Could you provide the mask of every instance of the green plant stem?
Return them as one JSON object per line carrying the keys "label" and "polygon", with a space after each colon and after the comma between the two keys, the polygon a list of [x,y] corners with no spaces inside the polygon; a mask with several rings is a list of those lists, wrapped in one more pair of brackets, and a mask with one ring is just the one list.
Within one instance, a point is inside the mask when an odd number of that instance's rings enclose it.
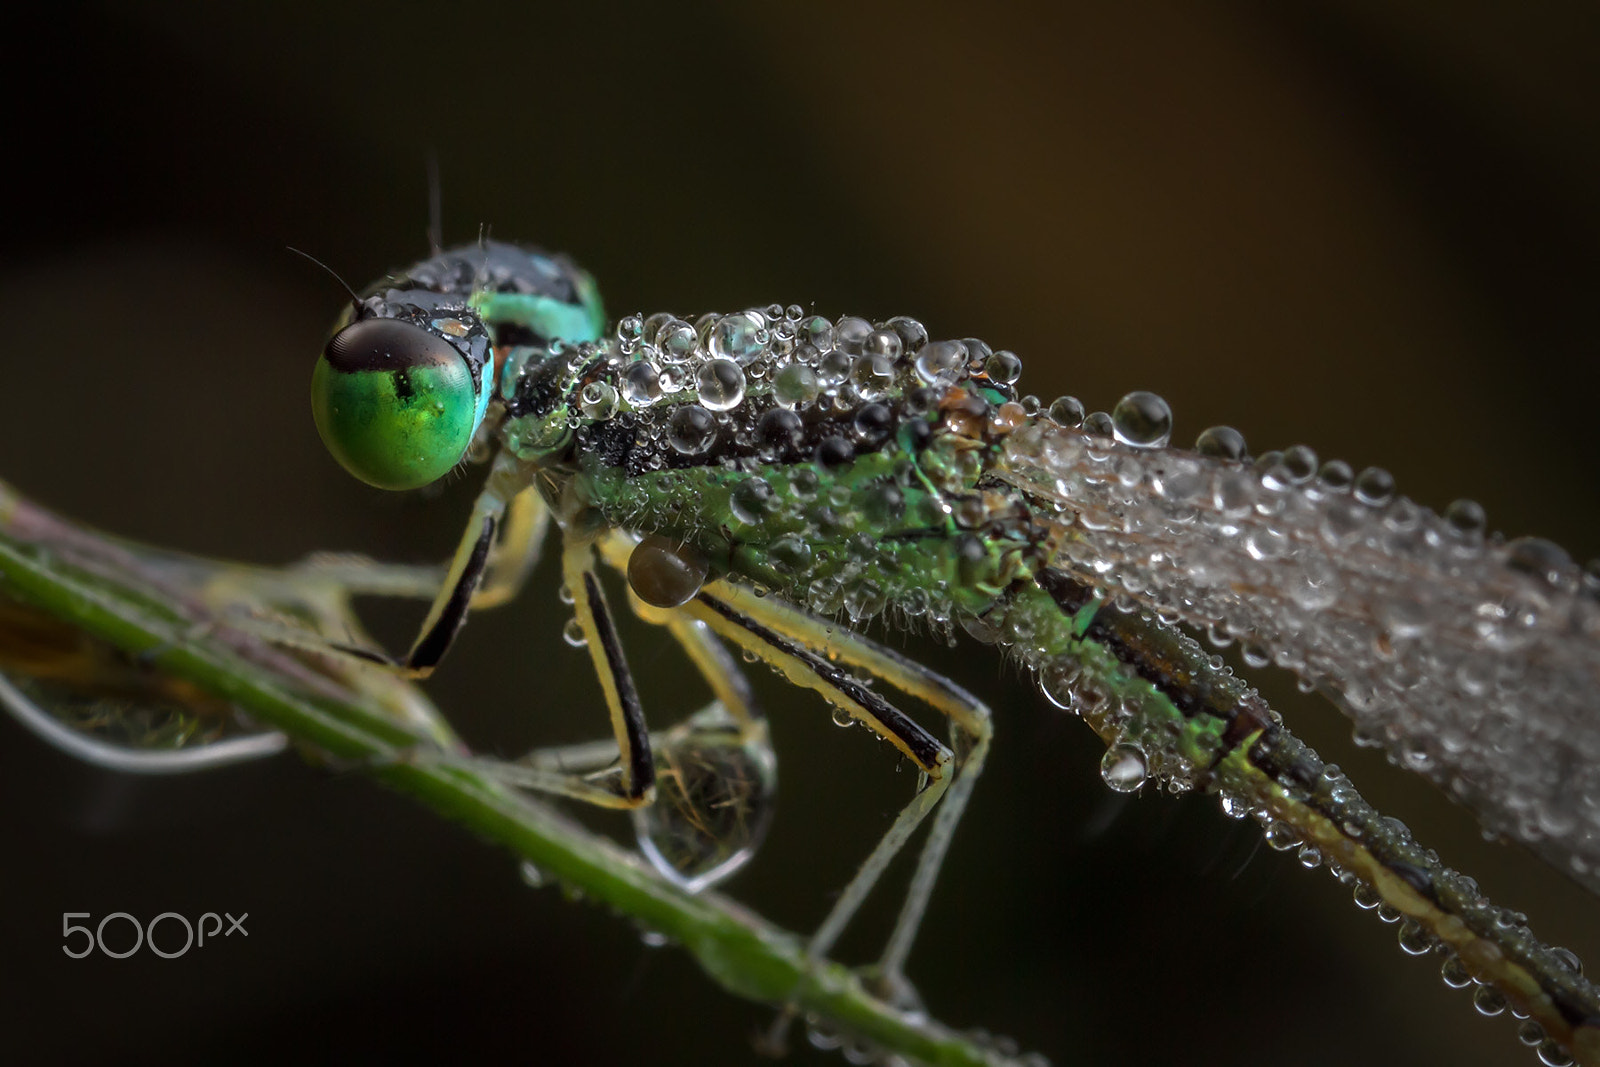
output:
{"label": "green plant stem", "polygon": [[5,514],[0,515],[0,592],[41,610],[227,700],[260,722],[288,734],[303,750],[345,764],[368,768],[373,776],[505,847],[573,890],[682,945],[722,987],[739,996],[812,1014],[835,1028],[912,1061],[940,1065],[1001,1064],[1009,1059],[924,1016],[900,1011],[869,995],[851,970],[826,961],[808,962],[802,940],[715,893],[687,894],[629,852],[486,775],[436,754],[435,742],[404,726],[352,688],[343,697],[305,694],[286,673],[273,670],[273,656],[298,667],[299,661],[274,648],[247,657],[238,650],[250,637],[219,619],[198,627],[181,612],[161,610],[134,579],[123,585],[100,566],[92,575],[13,535]]}

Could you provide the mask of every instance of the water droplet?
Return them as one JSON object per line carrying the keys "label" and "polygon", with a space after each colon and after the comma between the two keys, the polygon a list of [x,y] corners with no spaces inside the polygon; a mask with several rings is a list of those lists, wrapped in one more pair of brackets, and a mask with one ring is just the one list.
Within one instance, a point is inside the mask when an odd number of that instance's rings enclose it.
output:
{"label": "water droplet", "polygon": [[530,861],[523,861],[520,866],[519,873],[523,882],[531,888],[542,888],[546,883],[546,876],[537,866]]}
{"label": "water droplet", "polygon": [[748,478],[737,487],[730,495],[729,502],[730,511],[737,520],[747,525],[757,525],[772,511],[776,503],[776,494],[769,483],[759,478]]}
{"label": "water droplet", "polygon": [[851,357],[861,356],[865,350],[866,342],[873,332],[873,327],[866,319],[853,316],[840,317],[834,327],[835,347]]}
{"label": "water droplet", "polygon": [[1287,477],[1288,482],[1293,485],[1302,485],[1310,481],[1317,472],[1318,459],[1314,450],[1304,445],[1297,445],[1285,450],[1280,464]]}
{"label": "water droplet", "polygon": [[900,358],[903,350],[903,343],[901,337],[891,329],[879,328],[870,333],[863,345],[863,354],[880,356],[892,362]]}
{"label": "water droplet", "polygon": [[820,388],[817,376],[809,366],[793,361],[777,372],[772,381],[772,392],[775,401],[784,407],[790,408],[812,403],[819,394]]}
{"label": "water droplet", "polygon": [[851,382],[860,396],[864,399],[872,400],[882,397],[893,387],[895,375],[893,363],[886,357],[881,355],[862,355],[855,360],[851,373]]}
{"label": "water droplet", "polygon": [[1274,821],[1265,828],[1264,839],[1268,847],[1276,851],[1285,851],[1300,846],[1302,839],[1299,832],[1293,826],[1281,821]]}
{"label": "water droplet", "polygon": [[1478,985],[1473,994],[1473,1006],[1481,1014],[1488,1017],[1497,1016],[1504,1012],[1507,1005],[1506,997],[1495,987],[1488,985]]}
{"label": "water droplet", "polygon": [[587,384],[583,389],[579,398],[579,405],[585,416],[596,421],[607,421],[616,413],[618,405],[618,395],[616,389],[608,383],[598,381]]}
{"label": "water droplet", "polygon": [[937,341],[923,346],[915,361],[915,371],[924,381],[934,385],[952,385],[964,375],[968,357],[965,345],[957,341]]}
{"label": "water droplet", "polygon": [[824,352],[834,348],[834,330],[832,322],[823,316],[812,316],[802,325],[802,334],[806,342],[819,352]]}
{"label": "water droplet", "polygon": [[1401,923],[1397,931],[1397,940],[1402,951],[1409,955],[1416,956],[1424,955],[1433,949],[1437,943],[1431,934],[1416,920],[1408,918]]}
{"label": "water droplet", "polygon": [[563,638],[568,645],[575,648],[584,648],[587,643],[587,638],[578,619],[574,617],[567,620],[563,628],[562,634]]}
{"label": "water droplet", "polygon": [[710,347],[713,356],[730,360],[741,365],[751,362],[762,354],[771,338],[766,325],[756,314],[748,311],[725,316],[717,321],[711,332]]}
{"label": "water droplet", "polygon": [[1341,460],[1330,460],[1322,465],[1318,473],[1319,484],[1326,490],[1343,493],[1350,489],[1354,480],[1354,473],[1349,464]]}
{"label": "water droplet", "polygon": [[1521,537],[1507,543],[1506,567],[1530,575],[1553,586],[1558,585],[1564,571],[1572,565],[1571,559],[1564,549],[1550,541],[1535,537]]}
{"label": "water droplet", "polygon": [[786,535],[773,541],[769,549],[769,554],[775,567],[780,573],[791,574],[802,572],[809,567],[812,559],[812,549],[807,541],[797,535]]}
{"label": "water droplet", "polygon": [[1575,1061],[1567,1051],[1558,1043],[1552,1039],[1547,1039],[1538,1046],[1536,1051],[1541,1063],[1549,1067],[1572,1067]]}
{"label": "water droplet", "polygon": [[785,408],[773,408],[762,414],[756,423],[755,432],[757,443],[780,456],[786,452],[799,448],[804,439],[804,422],[798,414]]}
{"label": "water droplet", "polygon": [[833,389],[843,383],[850,375],[853,365],[853,360],[848,354],[833,348],[825,352],[818,360],[816,366],[817,381],[823,389]]}
{"label": "water droplet", "polygon": [[1518,1028],[1518,1040],[1527,1047],[1536,1047],[1547,1038],[1545,1031],[1538,1023],[1529,1020],[1522,1023]]}
{"label": "water droplet", "polygon": [[1089,414],[1084,420],[1081,428],[1089,434],[1108,438],[1114,436],[1114,424],[1110,413],[1098,411]]}
{"label": "water droplet", "polygon": [[1471,537],[1482,535],[1486,526],[1486,514],[1482,506],[1476,502],[1468,499],[1461,499],[1453,502],[1445,509],[1444,517],[1447,522],[1457,533]]}
{"label": "water droplet", "polygon": [[814,456],[816,463],[826,469],[835,469],[846,465],[853,461],[855,454],[854,445],[843,436],[833,435],[823,439],[816,448]]}
{"label": "water droplet", "polygon": [[1084,405],[1076,397],[1068,396],[1062,396],[1053,401],[1048,410],[1048,417],[1059,425],[1072,428],[1076,428],[1082,425],[1085,415]]}
{"label": "water droplet", "polygon": [[1448,987],[1455,989],[1465,988],[1472,984],[1474,980],[1464,964],[1458,956],[1452,954],[1441,964],[1441,978]]}
{"label": "water droplet", "polygon": [[1022,361],[1013,352],[1002,350],[992,354],[984,363],[984,372],[990,380],[1002,384],[1013,384],[1022,376]]}
{"label": "water droplet", "polygon": [[652,362],[642,361],[631,364],[625,371],[622,378],[621,394],[624,400],[635,408],[648,407],[663,395],[660,380],[660,370]]}
{"label": "water droplet", "polygon": [[655,345],[664,361],[671,363],[681,362],[692,356],[698,345],[698,339],[694,328],[688,323],[680,319],[672,318],[660,326],[655,337]]}
{"label": "water droplet", "polygon": [[1357,476],[1354,485],[1354,491],[1356,499],[1368,505],[1380,506],[1387,503],[1394,496],[1395,486],[1393,477],[1385,470],[1375,467],[1368,467]]}
{"label": "water droplet", "polygon": [[808,1042],[815,1048],[821,1051],[831,1052],[839,1049],[843,1042],[842,1037],[827,1023],[815,1016],[807,1016],[805,1031]]}
{"label": "water droplet", "polygon": [[895,331],[902,341],[902,352],[906,354],[916,354],[928,343],[929,337],[927,329],[920,321],[904,316],[897,316],[888,320],[884,325]]}
{"label": "water droplet", "polygon": [[745,397],[746,379],[744,373],[735,361],[725,358],[715,358],[702,365],[696,375],[697,392],[702,406],[712,411],[725,411],[736,407]]}
{"label": "water droplet", "polygon": [[1111,415],[1113,432],[1122,443],[1138,447],[1161,447],[1167,445],[1172,427],[1172,413],[1166,401],[1157,394],[1145,391],[1135,391],[1124,396],[1115,407]]}
{"label": "water droplet", "polygon": [[648,948],[660,948],[668,946],[671,942],[668,936],[656,930],[645,928],[640,928],[639,933],[641,943]]}
{"label": "water droplet", "polygon": [[1123,743],[1108,749],[1101,762],[1101,776],[1106,785],[1113,790],[1122,793],[1130,793],[1138,790],[1148,778],[1148,765],[1143,750],[1134,745]]}
{"label": "water droplet", "polygon": [[858,411],[853,422],[853,429],[858,440],[868,447],[876,447],[893,432],[896,422],[892,412],[888,406],[880,403],[872,403],[864,406]]}
{"label": "water droplet", "polygon": [[635,595],[646,604],[664,608],[673,608],[685,604],[699,592],[709,573],[709,559],[698,550],[659,534],[651,534],[640,541],[630,555],[626,570],[627,580]]}
{"label": "water droplet", "polygon": [[657,382],[664,394],[675,394],[687,387],[691,374],[690,368],[683,364],[670,364],[662,369]]}
{"label": "water droplet", "polygon": [[1246,443],[1242,434],[1231,426],[1213,426],[1202,432],[1197,439],[1195,449],[1203,455],[1227,460],[1238,461],[1243,460],[1247,453]]}
{"label": "water droplet", "polygon": [[637,342],[641,337],[643,330],[643,321],[638,314],[630,314],[618,320],[615,329],[615,336],[618,341],[627,344]]}
{"label": "water droplet", "polygon": [[715,440],[716,428],[712,414],[697,404],[680,405],[673,413],[669,422],[668,441],[672,448],[683,454],[695,455],[707,451]]}
{"label": "water droplet", "polygon": [[846,709],[835,706],[832,711],[831,717],[835,725],[842,728],[848,728],[854,725],[855,719]]}

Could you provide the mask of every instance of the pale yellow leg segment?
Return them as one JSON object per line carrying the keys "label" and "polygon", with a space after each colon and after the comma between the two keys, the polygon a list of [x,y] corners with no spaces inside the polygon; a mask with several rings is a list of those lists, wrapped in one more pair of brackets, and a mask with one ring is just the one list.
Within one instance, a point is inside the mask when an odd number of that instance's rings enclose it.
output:
{"label": "pale yellow leg segment", "polygon": [[492,551],[487,572],[471,603],[473,609],[493,608],[513,599],[525,584],[526,578],[538,561],[549,523],[549,510],[536,488],[530,486],[513,497],[505,510],[496,544]]}
{"label": "pale yellow leg segment", "polygon": [[621,793],[636,805],[650,802],[653,797],[654,769],[640,705],[596,572],[592,543],[568,539],[563,548],[563,575],[567,589],[573,599],[573,607],[605,697],[620,757]]}
{"label": "pale yellow leg segment", "polygon": [[[960,755],[957,770],[919,858],[907,896],[879,965],[887,982],[898,982],[950,843],[986,757],[992,734],[990,710],[982,701],[955,684],[898,653],[827,620],[820,619],[772,597],[758,597],[746,589],[724,582],[708,584],[706,591],[743,614],[805,644],[831,659],[866,671],[945,714],[950,719]],[[858,884],[862,899],[944,788],[939,782],[919,796],[901,816],[866,861],[814,938],[811,949],[818,955],[826,954],[860,900],[845,908]],[[908,820],[914,808],[926,800],[924,808]]]}

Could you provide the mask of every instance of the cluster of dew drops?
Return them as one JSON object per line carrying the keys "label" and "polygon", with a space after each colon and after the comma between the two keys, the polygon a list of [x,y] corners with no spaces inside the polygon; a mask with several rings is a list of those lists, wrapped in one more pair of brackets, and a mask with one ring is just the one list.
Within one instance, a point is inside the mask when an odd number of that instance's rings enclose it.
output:
{"label": "cluster of dew drops", "polygon": [[647,408],[662,400],[693,396],[697,404],[675,412],[668,442],[678,452],[692,456],[707,451],[714,440],[708,415],[737,409],[753,388],[762,387],[783,410],[829,403],[840,409],[886,397],[906,380],[901,372],[908,359],[919,380],[930,385],[951,385],[976,373],[1007,387],[1021,377],[1021,361],[1010,351],[994,351],[977,339],[931,342],[925,326],[904,315],[876,324],[854,315],[832,320],[820,315],[807,315],[803,306],[775,304],[730,314],[706,313],[692,323],[669,313],[624,316],[615,327],[615,345],[624,360],[614,380],[600,379],[587,383],[578,397],[581,416],[596,421],[608,421],[624,404],[633,409]]}
{"label": "cluster of dew drops", "polygon": [[[1449,989],[1470,989],[1475,1011],[1491,1018],[1509,1012],[1519,1023],[1518,1040],[1535,1051],[1541,1063],[1554,1067],[1569,1067],[1573,1058],[1536,1023],[1511,1006],[1498,988],[1473,977],[1459,957],[1440,943],[1419,923],[1383,901],[1378,891],[1350,871],[1328,862],[1328,871],[1342,884],[1351,888],[1357,907],[1374,912],[1383,923],[1398,924],[1398,945],[1407,956],[1442,954],[1441,978]],[[1194,449],[1204,457],[1251,463],[1265,484],[1297,485],[1316,480],[1333,492],[1349,491],[1358,503],[1379,509],[1395,498],[1396,486],[1390,473],[1374,466],[1357,473],[1340,459],[1319,465],[1314,450],[1302,445],[1251,459],[1243,435],[1230,426],[1215,426],[1200,433]],[[1170,444],[1172,411],[1160,395],[1142,391],[1126,394],[1111,412],[1088,413],[1077,399],[1066,395],[1050,405],[1047,413],[1052,422],[1137,448],[1162,448]],[[1223,793],[1221,810],[1231,818],[1253,817],[1262,827],[1265,843],[1275,851],[1295,851],[1301,865],[1311,870],[1325,863],[1320,851],[1289,825],[1277,820],[1266,810]],[[1124,741],[1110,745],[1101,761],[1100,774],[1107,787],[1119,793],[1137,793],[1152,776],[1151,759],[1139,744]],[[1442,518],[1463,537],[1481,536],[1487,527],[1484,509],[1473,500],[1461,499],[1447,506]],[[1529,538],[1524,554],[1550,560],[1547,570],[1565,562],[1555,545]],[[1582,975],[1582,960],[1568,948],[1556,947],[1550,950],[1565,970]],[[1240,648],[1244,665],[1260,669],[1273,661],[1264,650],[1247,645]],[[1327,764],[1322,773],[1338,789],[1354,790],[1337,765]],[[1509,927],[1526,925],[1525,915],[1500,908],[1498,921]],[[1232,635],[1214,630],[1207,635],[1218,649],[1233,644]],[[1050,686],[1041,676],[1042,691],[1056,706],[1071,707]],[[1585,579],[1591,584],[1600,576],[1600,560],[1586,567]],[[1370,748],[1382,743],[1357,730],[1357,743]],[[1182,777],[1172,783],[1174,794],[1187,791]],[[1395,819],[1389,823],[1405,837],[1410,833]],[[1139,610],[1130,603],[1120,603],[1121,610]],[[1214,655],[1212,665],[1220,669],[1223,661]]]}

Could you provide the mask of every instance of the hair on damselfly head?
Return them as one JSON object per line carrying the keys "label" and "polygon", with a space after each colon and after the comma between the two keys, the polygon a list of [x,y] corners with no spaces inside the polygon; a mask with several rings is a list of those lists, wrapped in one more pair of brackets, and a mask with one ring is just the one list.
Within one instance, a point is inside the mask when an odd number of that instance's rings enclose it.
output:
{"label": "hair on damselfly head", "polygon": [[428,189],[428,205],[429,221],[427,235],[430,255],[437,256],[443,251],[442,238],[442,189],[437,151],[430,145],[426,158],[426,169]]}
{"label": "hair on damselfly head", "polygon": [[360,304],[360,297],[352,287],[330,266],[314,256],[293,246],[285,246],[288,251],[300,256],[316,265],[336,280],[349,296],[351,300],[352,308],[358,308]]}

